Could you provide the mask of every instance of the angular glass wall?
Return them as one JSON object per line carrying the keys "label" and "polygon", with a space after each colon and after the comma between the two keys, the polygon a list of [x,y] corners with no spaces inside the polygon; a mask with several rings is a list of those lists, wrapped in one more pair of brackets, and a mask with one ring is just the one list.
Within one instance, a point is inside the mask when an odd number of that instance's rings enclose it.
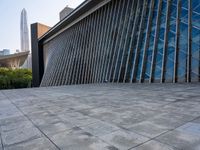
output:
{"label": "angular glass wall", "polygon": [[143,58],[147,60],[142,60],[147,63],[144,63],[144,67],[143,70],[145,73],[142,77],[143,80],[147,82],[148,81],[150,80],[152,65],[154,52],[155,52],[154,49],[154,44],[156,33],[157,27],[156,29],[157,25],[157,21],[159,16],[158,13],[159,13],[158,8],[160,3],[159,0],[155,0],[155,2],[153,8],[153,15],[151,20],[151,24],[149,38],[149,42],[147,49],[147,57]]}
{"label": "angular glass wall", "polygon": [[124,82],[128,83],[139,82],[162,82],[182,82],[199,81],[200,67],[200,0],[114,0],[108,1],[100,0],[106,3],[94,11],[89,13],[93,8],[87,8],[83,18],[77,21],[71,26],[63,30],[61,29],[59,34],[52,38],[43,42],[43,49],[49,50],[48,62],[45,69],[41,86],[56,85],[80,84],[110,82]]}
{"label": "angular glass wall", "polygon": [[200,76],[200,0],[193,0],[192,3],[192,60],[191,75],[192,81],[199,81],[200,79],[199,74]]}
{"label": "angular glass wall", "polygon": [[178,61],[178,77],[177,77],[179,82],[186,81],[187,67],[187,58],[188,42],[188,1],[182,0],[181,1],[181,7],[180,24],[180,35],[179,42],[180,40],[179,51],[179,58],[178,60],[182,62],[180,64]]}

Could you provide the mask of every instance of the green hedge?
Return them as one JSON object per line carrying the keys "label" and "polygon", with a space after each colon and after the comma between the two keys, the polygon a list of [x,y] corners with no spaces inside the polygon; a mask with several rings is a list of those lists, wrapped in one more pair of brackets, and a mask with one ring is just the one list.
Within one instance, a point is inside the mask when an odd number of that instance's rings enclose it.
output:
{"label": "green hedge", "polygon": [[0,89],[9,89],[24,88],[31,87],[32,78],[32,74],[31,70],[27,69],[14,69],[4,68],[0,68]]}

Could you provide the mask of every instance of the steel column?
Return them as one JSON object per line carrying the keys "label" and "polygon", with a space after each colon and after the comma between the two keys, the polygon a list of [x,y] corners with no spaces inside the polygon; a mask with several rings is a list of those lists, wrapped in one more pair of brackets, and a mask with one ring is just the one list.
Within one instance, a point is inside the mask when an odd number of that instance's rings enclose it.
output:
{"label": "steel column", "polygon": [[149,42],[151,33],[152,23],[153,13],[155,4],[155,0],[151,0],[150,6],[150,10],[148,20],[146,34],[144,47],[144,51],[142,61],[142,65],[141,65],[142,67],[140,77],[140,81],[139,81],[140,83],[144,81],[145,72],[146,68],[147,58],[147,50],[149,46]]}
{"label": "steel column", "polygon": [[[131,39],[130,38],[132,33],[131,33],[133,28],[135,17],[136,19],[135,15],[137,11],[137,4],[138,6],[137,2],[138,4],[137,0],[134,0],[132,3],[131,8],[131,12],[129,17],[128,28],[127,26],[127,31],[125,39],[125,42],[122,49],[123,49],[122,56],[122,60],[120,64],[119,71],[118,83],[119,81],[120,83],[120,78],[123,83],[124,78],[126,65],[126,60],[127,62],[128,57],[126,57],[126,50],[128,54],[129,50],[129,47],[128,47],[130,44]],[[123,67],[124,65],[125,67]]]}
{"label": "steel column", "polygon": [[178,80],[178,74],[179,58],[179,51],[180,47],[179,49],[180,39],[180,24],[181,8],[181,0],[178,0],[177,3],[177,8],[176,23],[176,34],[175,49],[174,64],[174,72],[173,81],[175,84]]}
{"label": "steel column", "polygon": [[191,65],[192,49],[192,0],[188,0],[188,44],[187,59],[187,75],[186,80],[187,82],[191,82]]}
{"label": "steel column", "polygon": [[129,70],[127,70],[132,68],[129,68],[130,62],[132,59],[132,55],[134,50],[134,46],[133,44],[135,41],[137,29],[140,17],[140,15],[139,15],[141,11],[142,5],[142,1],[140,0],[138,0],[137,5],[136,12],[136,16],[134,20],[133,30],[132,31],[130,44],[128,50],[128,54],[126,64],[125,73],[124,77],[123,82],[126,82],[126,79],[129,79],[130,80],[128,76],[127,78],[127,74],[129,73]]}
{"label": "steel column", "polygon": [[139,26],[139,34],[137,40],[135,55],[134,59],[133,68],[132,73],[131,71],[131,76],[130,81],[131,83],[136,81],[137,71],[138,71],[139,55],[141,47],[142,38],[143,34],[144,23],[145,23],[144,21],[146,16],[147,6],[148,8],[147,4],[147,0],[144,0],[143,4],[143,8],[141,18],[142,19]]}

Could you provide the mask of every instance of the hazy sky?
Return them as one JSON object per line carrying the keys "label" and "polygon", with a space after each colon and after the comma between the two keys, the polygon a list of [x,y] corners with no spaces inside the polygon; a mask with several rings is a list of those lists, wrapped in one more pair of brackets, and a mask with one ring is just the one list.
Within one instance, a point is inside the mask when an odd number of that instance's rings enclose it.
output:
{"label": "hazy sky", "polygon": [[53,26],[59,21],[59,12],[67,5],[70,7],[74,8],[84,1],[85,0],[0,0],[0,50],[4,49],[5,48],[13,50],[20,49],[20,14],[22,9],[25,8],[27,12],[28,17],[29,33],[30,31],[30,24],[37,22],[39,22],[47,25],[52,27]]}

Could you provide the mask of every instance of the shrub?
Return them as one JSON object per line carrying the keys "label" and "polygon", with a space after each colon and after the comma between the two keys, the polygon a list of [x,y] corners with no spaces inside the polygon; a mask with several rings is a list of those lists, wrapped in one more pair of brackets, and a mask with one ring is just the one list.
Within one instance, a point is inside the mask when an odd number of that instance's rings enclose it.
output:
{"label": "shrub", "polygon": [[16,69],[4,68],[0,68],[0,89],[7,89],[24,88],[31,87],[32,78],[32,74],[31,70],[27,69]]}

